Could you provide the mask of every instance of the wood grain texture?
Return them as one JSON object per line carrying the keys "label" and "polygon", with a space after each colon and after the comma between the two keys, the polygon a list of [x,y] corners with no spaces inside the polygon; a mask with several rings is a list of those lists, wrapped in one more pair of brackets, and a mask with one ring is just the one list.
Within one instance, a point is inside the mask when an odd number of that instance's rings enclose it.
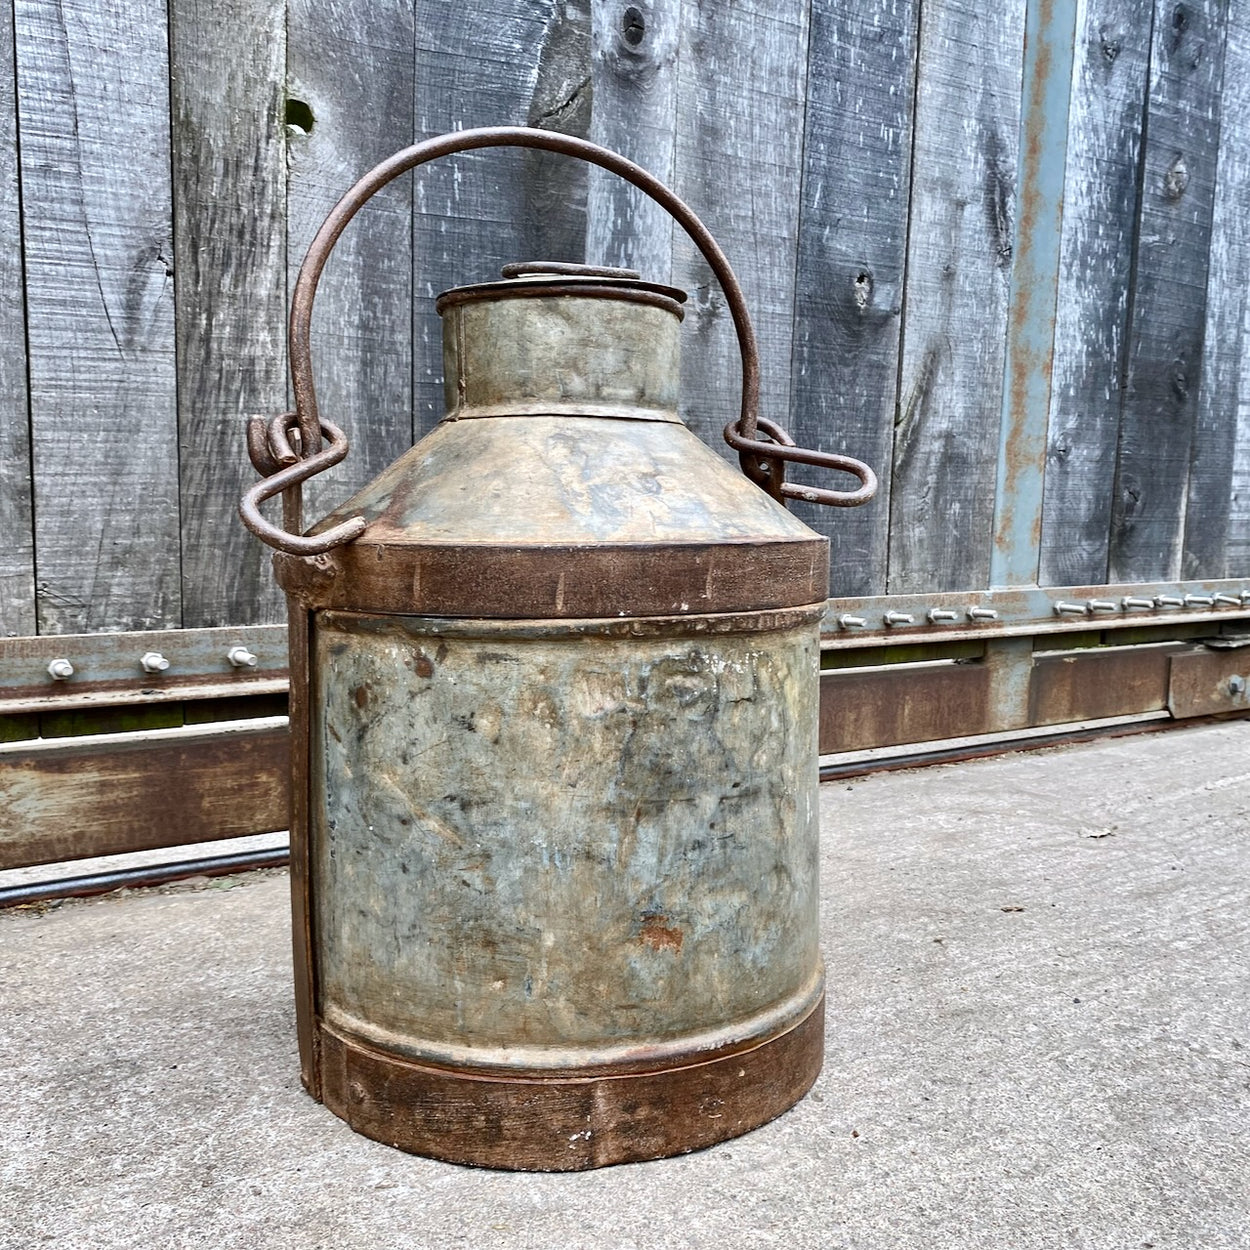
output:
{"label": "wood grain texture", "polygon": [[182,587],[184,627],[266,623],[281,619],[284,607],[269,566],[268,551],[238,524],[237,501],[256,476],[245,453],[243,433],[248,413],[276,414],[286,409],[285,336],[286,291],[285,148],[283,129],[286,9],[283,0],[231,0],[210,9],[194,0],[176,0],[171,4],[175,281],[177,309],[179,454],[182,499]]}
{"label": "wood grain texture", "polygon": [[[715,232],[742,278],[764,350],[764,411],[806,443],[859,455],[881,473],[882,496],[861,510],[796,509],[832,541],[837,594],[973,589],[987,582],[1012,257],[1024,0],[980,12],[964,1],[886,0],[469,0],[228,0],[214,9],[192,0],[101,6],[82,0],[19,0],[0,16],[0,50],[13,38],[17,85],[0,80],[0,308],[0,631],[55,633],[275,620],[282,614],[263,551],[233,520],[235,497],[250,478],[237,428],[246,413],[283,408],[286,286],[324,212],[364,169],[414,139],[473,125],[528,123],[587,136],[630,156],[675,186]],[[1044,584],[1250,574],[1250,95],[1250,16],[1223,0],[1079,0],[1039,575]],[[717,450],[737,404],[738,354],[719,290],[664,213],[616,178],[561,156],[490,150],[437,163],[389,188],[349,227],[324,280],[313,337],[325,411],[353,433],[349,460],[308,492],[310,521],[399,456],[443,412],[441,327],[430,298],[446,286],[494,277],[503,262],[554,255],[635,266],[691,290],[684,349],[684,415]],[[287,18],[290,31],[290,217],[279,132]]]}
{"label": "wood grain texture", "polygon": [[[422,167],[415,174],[413,236],[414,294],[414,393],[418,434],[424,433],[444,415],[441,319],[434,310],[434,297],[443,290],[465,283],[498,279],[502,264],[528,259],[536,242],[527,231],[527,205],[520,152],[488,150],[463,154]],[[458,0],[419,0],[416,11],[415,120],[417,140],[476,126],[526,124],[536,94],[542,50],[550,42],[549,31],[560,23],[563,7],[552,0],[483,0],[470,6]]]}
{"label": "wood grain texture", "polygon": [[[311,110],[291,109],[288,136],[288,274],[291,288],[313,235],[340,196],[374,165],[414,141],[414,14],[406,0],[289,0],[287,24],[288,94]],[[314,370],[322,414],[346,430],[353,447],[346,460],[305,487],[305,520],[312,521],[367,482],[412,444],[412,180],[401,178],[376,195],[353,221],[335,248],[319,286],[312,335]]]}
{"label": "wood grain texture", "polygon": [[888,587],[891,594],[984,587],[988,579],[1014,234],[1017,155],[1021,91],[1024,2],[1015,0],[991,10],[959,0],[942,0],[922,7],[899,411],[895,435]]}
{"label": "wood grain texture", "polygon": [[17,160],[17,115],[12,6],[0,6],[0,532],[6,537],[0,551],[0,635],[28,635],[36,633],[34,550],[30,457],[25,315],[22,266],[22,240]]}
{"label": "wood grain texture", "polygon": [[[584,137],[588,135],[592,104],[590,0],[557,0],[538,49],[538,63],[526,121],[531,127]],[[525,207],[523,237],[529,259],[581,262],[585,256],[586,204],[589,169],[586,163],[548,152],[528,150],[521,153],[522,185]]]}
{"label": "wood grain texture", "polygon": [[[890,491],[890,464],[896,403],[911,154],[911,124],[919,5],[911,0],[859,0],[855,4],[818,0],[812,6],[799,245],[795,297],[792,433],[800,445],[857,456],[878,471],[881,483],[877,497],[867,506],[844,510],[794,503],[795,514],[830,539],[832,593],[860,595],[885,593]],[[830,485],[810,470],[795,469],[789,476],[818,485]]]}
{"label": "wood grain texture", "polygon": [[[790,394],[794,304],[794,274],[797,245],[808,35],[807,4],[800,0],[752,0],[731,6],[686,0],[682,9],[674,189],[704,221],[725,251],[743,288],[759,342],[762,378],[761,414],[788,427],[791,416]],[[724,299],[706,264],[683,236],[675,236],[673,280],[689,293],[682,365],[682,417],[711,447],[736,460],[723,441],[723,427],[738,414],[740,367],[737,343]]]}
{"label": "wood grain texture", "polygon": [[1152,42],[1151,80],[1142,159],[1142,193],[1130,311],[1131,325],[1112,514],[1108,577],[1119,582],[1175,578],[1180,574],[1187,485],[1201,374],[1209,243],[1219,138],[1219,106],[1225,27],[1225,0],[1156,1]]}
{"label": "wood grain texture", "polygon": [[[635,161],[666,183],[672,180],[675,154],[678,71],[682,0],[640,0],[632,5],[616,1],[594,7],[592,33],[592,71],[593,107],[588,138]],[[596,168],[589,171],[586,260],[592,264],[634,268],[650,281],[666,282],[671,279],[674,224],[665,210],[615,176]]]}
{"label": "wood grain texture", "polygon": [[1151,0],[1083,0],[1078,8],[1066,176],[1039,575],[1042,584],[1066,585],[1102,582],[1106,578],[1112,495],[1120,420],[1122,370],[1126,354],[1129,294],[1138,210],[1138,173],[1150,51]]}
{"label": "wood grain texture", "polygon": [[84,0],[20,0],[15,9],[29,338],[39,630],[43,633],[170,627],[180,623],[179,530],[169,147],[168,61],[165,5],[151,0],[107,7]]}
{"label": "wood grain texture", "polygon": [[1186,508],[1182,577],[1226,577],[1250,574],[1246,548],[1247,488],[1244,465],[1250,453],[1250,231],[1247,217],[1250,212],[1250,14],[1245,5],[1229,5],[1220,111],[1220,127],[1206,295],[1206,319]]}
{"label": "wood grain texture", "polygon": [[[1229,523],[1227,543],[1227,562],[1230,575],[1240,577],[1250,577],[1250,351],[1243,350],[1240,362],[1240,382],[1236,411],[1227,418],[1236,422],[1235,446],[1229,507]],[[1244,343],[1250,343],[1250,302],[1244,310],[1241,334]]]}

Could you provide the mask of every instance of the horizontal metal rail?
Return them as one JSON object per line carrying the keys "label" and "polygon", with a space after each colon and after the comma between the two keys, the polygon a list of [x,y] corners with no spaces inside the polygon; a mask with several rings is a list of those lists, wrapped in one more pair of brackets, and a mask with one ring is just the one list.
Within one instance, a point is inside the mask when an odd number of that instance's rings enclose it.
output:
{"label": "horizontal metal rail", "polygon": [[[285,625],[235,627],[0,639],[0,715],[284,693],[287,688],[287,645]],[[1250,578],[1072,587],[1032,587],[976,591],[829,599],[822,622],[824,649],[889,646],[904,641],[948,642],[972,638],[991,639],[1170,624],[1243,622],[1250,633],[1250,583]]]}
{"label": "horizontal metal rail", "polygon": [[218,876],[264,868],[285,867],[289,861],[289,847],[269,849],[198,858],[156,865],[142,866],[0,888],[0,909],[71,897],[91,897],[121,889],[159,886],[198,876]]}
{"label": "horizontal metal rail", "polygon": [[287,630],[285,625],[207,628],[0,639],[0,716],[96,707],[134,705],[282,693],[287,689]]}
{"label": "horizontal metal rail", "polygon": [[1064,587],[1026,587],[979,591],[829,599],[822,622],[822,649],[892,646],[904,642],[952,642],[971,638],[994,639],[1174,624],[1243,622],[1250,632],[1250,578],[1202,581],[1142,583]]}
{"label": "horizontal metal rail", "polygon": [[983,758],[1006,753],[1044,749],[1087,742],[1162,731],[1176,731],[1185,728],[1244,718],[1247,714],[1243,712],[1199,717],[1178,721],[1163,713],[1148,713],[1139,718],[1123,717],[1104,724],[1081,724],[1047,727],[1045,732],[992,734],[977,738],[922,743],[917,749],[883,754],[864,752],[847,753],[848,758],[830,757],[822,760],[819,767],[820,782],[829,782],[886,771],[893,771]]}

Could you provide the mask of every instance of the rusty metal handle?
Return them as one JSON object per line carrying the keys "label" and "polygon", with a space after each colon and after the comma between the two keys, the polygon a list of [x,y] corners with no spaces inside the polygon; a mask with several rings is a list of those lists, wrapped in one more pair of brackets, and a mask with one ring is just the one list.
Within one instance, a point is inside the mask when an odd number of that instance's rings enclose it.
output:
{"label": "rusty metal handle", "polygon": [[[757,439],[760,374],[757,342],[742,290],[723,251],[695,213],[658,179],[626,158],[580,138],[521,126],[465,130],[431,139],[398,152],[364,175],[335,205],[314,237],[300,270],[293,294],[289,325],[289,355],[295,405],[294,424],[286,416],[266,425],[255,420],[248,440],[254,464],[263,473],[298,460],[286,432],[298,428],[305,466],[318,459],[324,425],[318,411],[311,359],[311,320],[317,286],[332,249],[351,219],[370,198],[398,176],[424,163],[460,152],[493,147],[526,147],[573,156],[617,174],[656,201],[680,224],[702,254],[722,287],[736,330],[742,362],[742,394],[739,420],[731,424],[744,473],[776,497],[809,497],[809,493],[788,494],[784,480],[784,459],[795,459],[792,440],[778,441],[772,422],[764,430],[774,441],[766,444]],[[359,517],[313,538],[298,537],[263,520],[256,504],[285,488],[278,485],[266,493],[251,489],[239,508],[245,524],[265,542],[281,550],[312,555],[357,537],[365,525]],[[347,450],[345,437],[342,452],[290,482],[302,481],[341,459]],[[291,468],[282,468],[278,473],[289,477]],[[853,462],[868,475],[872,471]]]}
{"label": "rusty metal handle", "polygon": [[[798,448],[785,430],[770,420],[758,417],[758,428],[772,439],[770,443],[743,437],[738,431],[738,423],[730,422],[723,431],[726,442],[743,456],[753,455],[768,463],[769,481],[763,484],[769,492],[780,499],[794,499],[831,506],[856,506],[871,500],[878,488],[877,476],[868,465],[852,457],[809,449]],[[850,473],[860,481],[860,487],[853,491],[840,491],[799,485],[784,481],[784,462],[797,462]]]}
{"label": "rusty metal handle", "polygon": [[240,515],[247,527],[265,542],[283,551],[302,556],[315,555],[358,538],[367,525],[364,518],[355,517],[315,537],[306,537],[272,525],[260,513],[260,504],[285,491],[295,491],[303,482],[342,461],[348,453],[349,441],[343,431],[326,420],[320,421],[320,433],[324,434],[329,444],[308,457],[300,458],[290,446],[289,434],[297,428],[294,413],[286,413],[269,423],[262,418],[251,418],[248,427],[249,451],[254,465],[268,474],[246,491],[239,505]]}

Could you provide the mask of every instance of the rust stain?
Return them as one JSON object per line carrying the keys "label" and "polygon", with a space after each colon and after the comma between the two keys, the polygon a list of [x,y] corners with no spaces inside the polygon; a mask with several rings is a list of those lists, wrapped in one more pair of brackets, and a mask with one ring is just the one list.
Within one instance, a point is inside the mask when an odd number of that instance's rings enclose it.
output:
{"label": "rust stain", "polygon": [[432,661],[422,653],[418,653],[415,665],[415,670],[418,676],[424,678],[428,678],[432,676],[434,672],[434,665]]}
{"label": "rust stain", "polygon": [[640,939],[643,944],[656,951],[671,950],[675,953],[681,952],[684,936],[682,931],[667,924],[668,918],[661,914],[649,914],[644,916],[640,932]]}
{"label": "rust stain", "polygon": [[[1028,519],[1031,544],[1036,549],[1041,537],[1041,512],[1035,502],[1018,499],[1018,485],[1040,469],[1044,452],[1035,448],[1030,438],[1029,405],[1036,378],[1044,379],[1042,394],[1050,396],[1053,365],[1054,306],[1048,274],[1038,271],[1036,237],[1046,215],[1063,210],[1049,202],[1041,187],[1047,125],[1046,90],[1054,69],[1054,45],[1044,34],[1037,42],[1035,59],[1028,78],[1019,197],[1018,237],[1022,242],[1017,262],[1017,289],[1010,307],[1008,427],[1003,451],[1005,460],[1004,502],[995,532],[996,547],[1007,548],[1018,521],[1018,504],[1029,507],[1033,513]],[[1041,0],[1039,11],[1040,30],[1050,30],[1054,19],[1054,0]],[[1044,323],[1046,332],[1039,349],[1036,332],[1030,336],[1030,327]]]}

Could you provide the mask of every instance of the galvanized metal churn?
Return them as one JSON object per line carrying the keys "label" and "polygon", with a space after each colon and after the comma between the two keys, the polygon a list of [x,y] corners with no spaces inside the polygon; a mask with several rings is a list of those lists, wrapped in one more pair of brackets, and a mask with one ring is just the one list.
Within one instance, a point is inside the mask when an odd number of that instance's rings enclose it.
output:
{"label": "galvanized metal churn", "polygon": [[[240,504],[245,524],[271,546],[291,611],[292,865],[297,1015],[303,1083],[360,1133],[420,1154],[505,1169],[577,1169],[686,1152],[748,1131],[791,1107],[815,1081],[823,1056],[823,971],[817,936],[817,623],[827,592],[827,544],[778,502],[792,496],[845,506],[871,498],[875,476],[855,459],[797,449],[782,429],[757,416],[759,368],[751,321],[730,264],[694,212],[642,168],[593,144],[551,132],[508,128],[459,132],[403,150],[362,178],[333,209],[311,246],[295,287],[289,332],[296,411],[249,423],[249,452],[263,478]],[[318,413],[309,347],[314,293],[333,244],[367,199],[402,172],[451,153],[496,146],[536,147],[581,158],[622,176],[662,205],[692,237],[724,288],[742,351],[742,415],[725,430],[745,477],[701,443],[676,414],[682,292],[621,270],[546,263],[508,266],[503,278],[441,294],[447,414],[439,426],[347,503],[301,534],[299,485],[347,454],[347,437]],[[786,460],[832,467],[857,475],[856,491],[815,490],[785,482]],[[268,523],[259,505],[282,492],[283,528]]]}

